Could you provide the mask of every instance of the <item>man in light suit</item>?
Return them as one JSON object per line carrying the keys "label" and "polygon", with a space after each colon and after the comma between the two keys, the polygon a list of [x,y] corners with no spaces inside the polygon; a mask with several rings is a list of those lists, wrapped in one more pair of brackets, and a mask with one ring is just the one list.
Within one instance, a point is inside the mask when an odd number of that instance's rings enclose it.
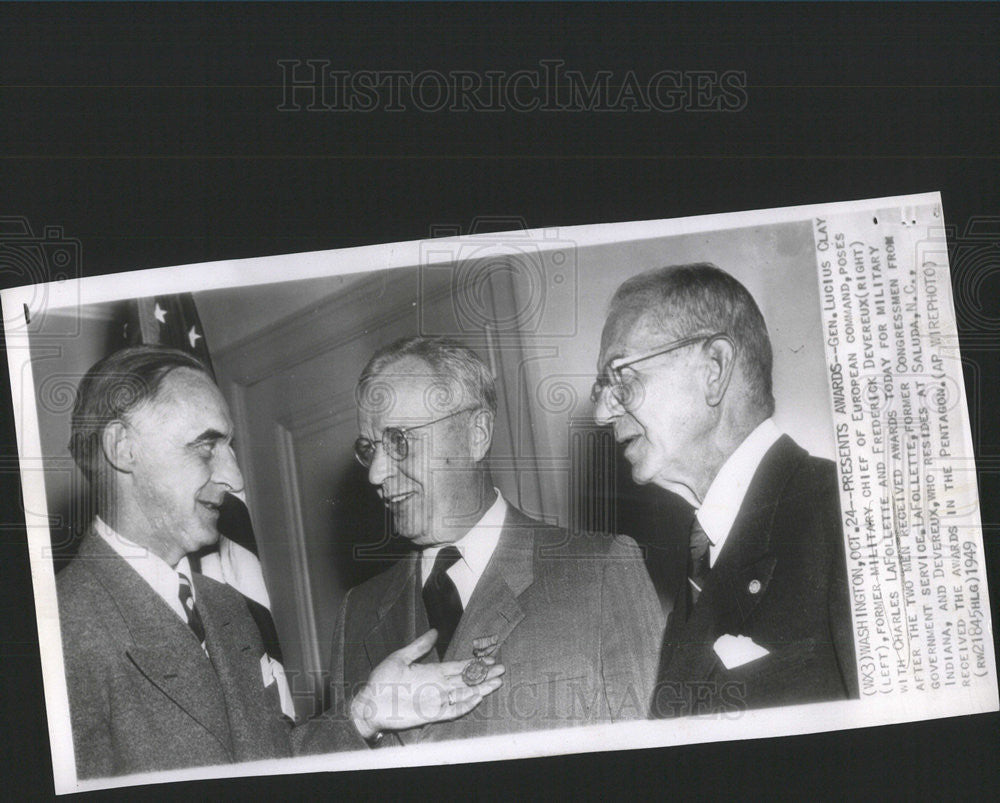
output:
{"label": "man in light suit", "polygon": [[726,272],[705,263],[661,268],[633,277],[617,288],[604,329],[593,396],[597,422],[612,425],[638,484],[652,483],[685,498],[693,509],[689,538],[675,551],[665,574],[673,577],[674,603],[664,635],[651,716],[665,717],[855,697],[858,693],[836,473],[833,463],[810,456],[774,425],[771,380],[772,354],[764,319],[749,292]]}
{"label": "man in light suit", "polygon": [[[75,460],[96,489],[98,513],[75,558],[56,580],[77,775],[82,778],[283,757],[304,748],[310,752],[365,746],[364,738],[379,730],[463,714],[499,683],[493,666],[480,686],[470,688],[458,679],[463,664],[435,665],[434,675],[413,662],[433,646],[433,633],[404,646],[373,671],[373,684],[362,689],[357,707],[295,729],[282,717],[275,671],[244,598],[235,590],[192,571],[187,556],[218,541],[218,512],[226,493],[242,490],[243,480],[232,449],[232,421],[222,395],[199,360],[178,350],[147,346],[122,350],[97,363],[81,381],[72,416],[70,448]],[[374,690],[395,683],[394,699],[380,698]],[[421,688],[421,711],[414,711],[409,690]]]}
{"label": "man in light suit", "polygon": [[376,352],[362,372],[358,387],[360,436],[355,445],[356,456],[390,512],[396,532],[414,545],[415,551],[384,572],[350,591],[341,608],[334,639],[331,673],[334,699],[348,701],[374,665],[430,625],[439,632],[438,650],[428,660],[465,660],[486,652],[500,659],[506,668],[503,687],[474,712],[450,721],[398,732],[382,744],[408,744],[645,717],[663,619],[638,549],[632,540],[603,535],[572,534],[528,517],[506,500],[494,486],[488,462],[497,406],[493,377],[476,353],[449,339],[413,337],[395,342]]}

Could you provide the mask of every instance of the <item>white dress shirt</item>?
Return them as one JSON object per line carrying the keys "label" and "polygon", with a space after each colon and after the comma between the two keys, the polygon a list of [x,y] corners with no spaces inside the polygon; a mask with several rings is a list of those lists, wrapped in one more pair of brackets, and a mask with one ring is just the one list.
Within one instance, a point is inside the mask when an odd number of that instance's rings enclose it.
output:
{"label": "white dress shirt", "polygon": [[[459,551],[461,558],[448,569],[447,574],[456,586],[464,609],[467,608],[473,592],[492,556],[499,539],[507,511],[507,504],[498,489],[494,489],[497,494],[496,500],[481,518],[463,537],[453,544]],[[422,584],[426,584],[439,551],[450,544],[442,543],[424,549],[421,556]]]}
{"label": "white dress shirt", "polygon": [[136,544],[122,536],[105,523],[100,517],[95,517],[94,529],[122,559],[126,561],[183,621],[186,626],[189,619],[179,597],[179,573],[185,574],[191,587],[192,600],[196,602],[196,593],[193,582],[189,561],[186,555],[178,562],[176,569],[171,567],[163,560],[147,548]]}
{"label": "white dress shirt", "polygon": [[730,533],[749,486],[765,454],[782,434],[770,417],[755,428],[728,458],[712,482],[696,515],[710,542],[709,553],[709,565],[713,566]]}

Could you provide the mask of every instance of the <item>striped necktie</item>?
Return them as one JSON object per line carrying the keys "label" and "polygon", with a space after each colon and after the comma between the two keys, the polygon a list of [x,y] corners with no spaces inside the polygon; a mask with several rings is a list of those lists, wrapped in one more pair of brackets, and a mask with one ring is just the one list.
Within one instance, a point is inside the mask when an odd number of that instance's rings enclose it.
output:
{"label": "striped necktie", "polygon": [[205,641],[205,631],[203,622],[194,602],[190,581],[186,575],[182,573],[178,573],[179,581],[179,599],[187,615],[187,622],[192,631],[204,647]]}
{"label": "striped necktie", "polygon": [[687,611],[689,616],[703,588],[710,570],[709,551],[710,543],[709,538],[696,517],[692,523],[689,546],[688,579],[688,587],[690,604]]}

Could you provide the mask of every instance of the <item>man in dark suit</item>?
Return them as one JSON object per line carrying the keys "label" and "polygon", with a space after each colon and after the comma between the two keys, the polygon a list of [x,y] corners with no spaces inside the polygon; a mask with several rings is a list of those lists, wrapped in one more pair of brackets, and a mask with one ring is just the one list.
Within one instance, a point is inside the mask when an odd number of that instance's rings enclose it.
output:
{"label": "man in dark suit", "polygon": [[812,457],[774,426],[771,381],[772,353],[763,317],[749,292],[733,278],[709,263],[660,268],[631,278],[617,289],[603,330],[598,379],[592,392],[598,423],[612,424],[637,483],[652,483],[687,500],[693,509],[688,538],[673,554],[663,575],[674,577],[672,610],[663,638],[651,716],[665,717],[855,697],[858,693],[836,474],[833,463]]}
{"label": "man in dark suit", "polygon": [[[96,491],[98,514],[73,561],[56,580],[77,775],[82,778],[290,756],[309,737],[308,752],[365,746],[364,738],[381,729],[463,714],[499,683],[493,666],[480,686],[468,687],[457,678],[464,664],[437,665],[433,674],[413,662],[433,646],[433,633],[405,646],[372,672],[377,683],[363,687],[358,707],[295,729],[282,717],[275,671],[242,594],[191,570],[187,555],[217,542],[219,509],[225,495],[242,489],[243,481],[232,447],[232,422],[225,401],[201,362],[177,350],[148,346],[122,350],[97,363],[81,381],[72,417],[70,451]],[[421,712],[410,706],[410,688],[421,688]],[[395,683],[394,698],[380,697],[377,688]]]}
{"label": "man in dark suit", "polygon": [[439,631],[438,653],[428,658],[451,661],[492,653],[507,667],[502,688],[471,714],[443,723],[401,731],[383,743],[405,744],[645,717],[663,618],[638,548],[630,539],[569,533],[531,518],[506,501],[493,484],[488,462],[497,404],[493,377],[474,352],[448,339],[414,337],[392,343],[375,354],[363,371],[358,386],[360,432],[354,450],[392,516],[395,531],[417,549],[386,571],[350,591],[341,608],[335,634],[331,671],[334,699],[347,701],[376,663],[429,625]]}

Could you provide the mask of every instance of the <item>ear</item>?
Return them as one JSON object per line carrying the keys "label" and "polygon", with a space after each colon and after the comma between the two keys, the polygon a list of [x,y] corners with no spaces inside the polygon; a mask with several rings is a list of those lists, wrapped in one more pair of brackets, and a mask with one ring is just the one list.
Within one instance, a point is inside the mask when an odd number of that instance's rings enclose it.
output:
{"label": "ear", "polygon": [[477,463],[484,459],[488,453],[492,442],[494,427],[494,414],[486,409],[480,409],[473,415],[470,426],[470,444],[472,456]]}
{"label": "ear", "polygon": [[716,337],[705,346],[705,353],[707,360],[705,394],[707,404],[712,407],[718,406],[725,397],[735,367],[736,357],[735,346],[728,337]]}
{"label": "ear", "polygon": [[109,423],[101,432],[101,446],[105,459],[115,470],[125,473],[131,473],[135,458],[133,441],[127,428],[123,422],[118,419]]}

